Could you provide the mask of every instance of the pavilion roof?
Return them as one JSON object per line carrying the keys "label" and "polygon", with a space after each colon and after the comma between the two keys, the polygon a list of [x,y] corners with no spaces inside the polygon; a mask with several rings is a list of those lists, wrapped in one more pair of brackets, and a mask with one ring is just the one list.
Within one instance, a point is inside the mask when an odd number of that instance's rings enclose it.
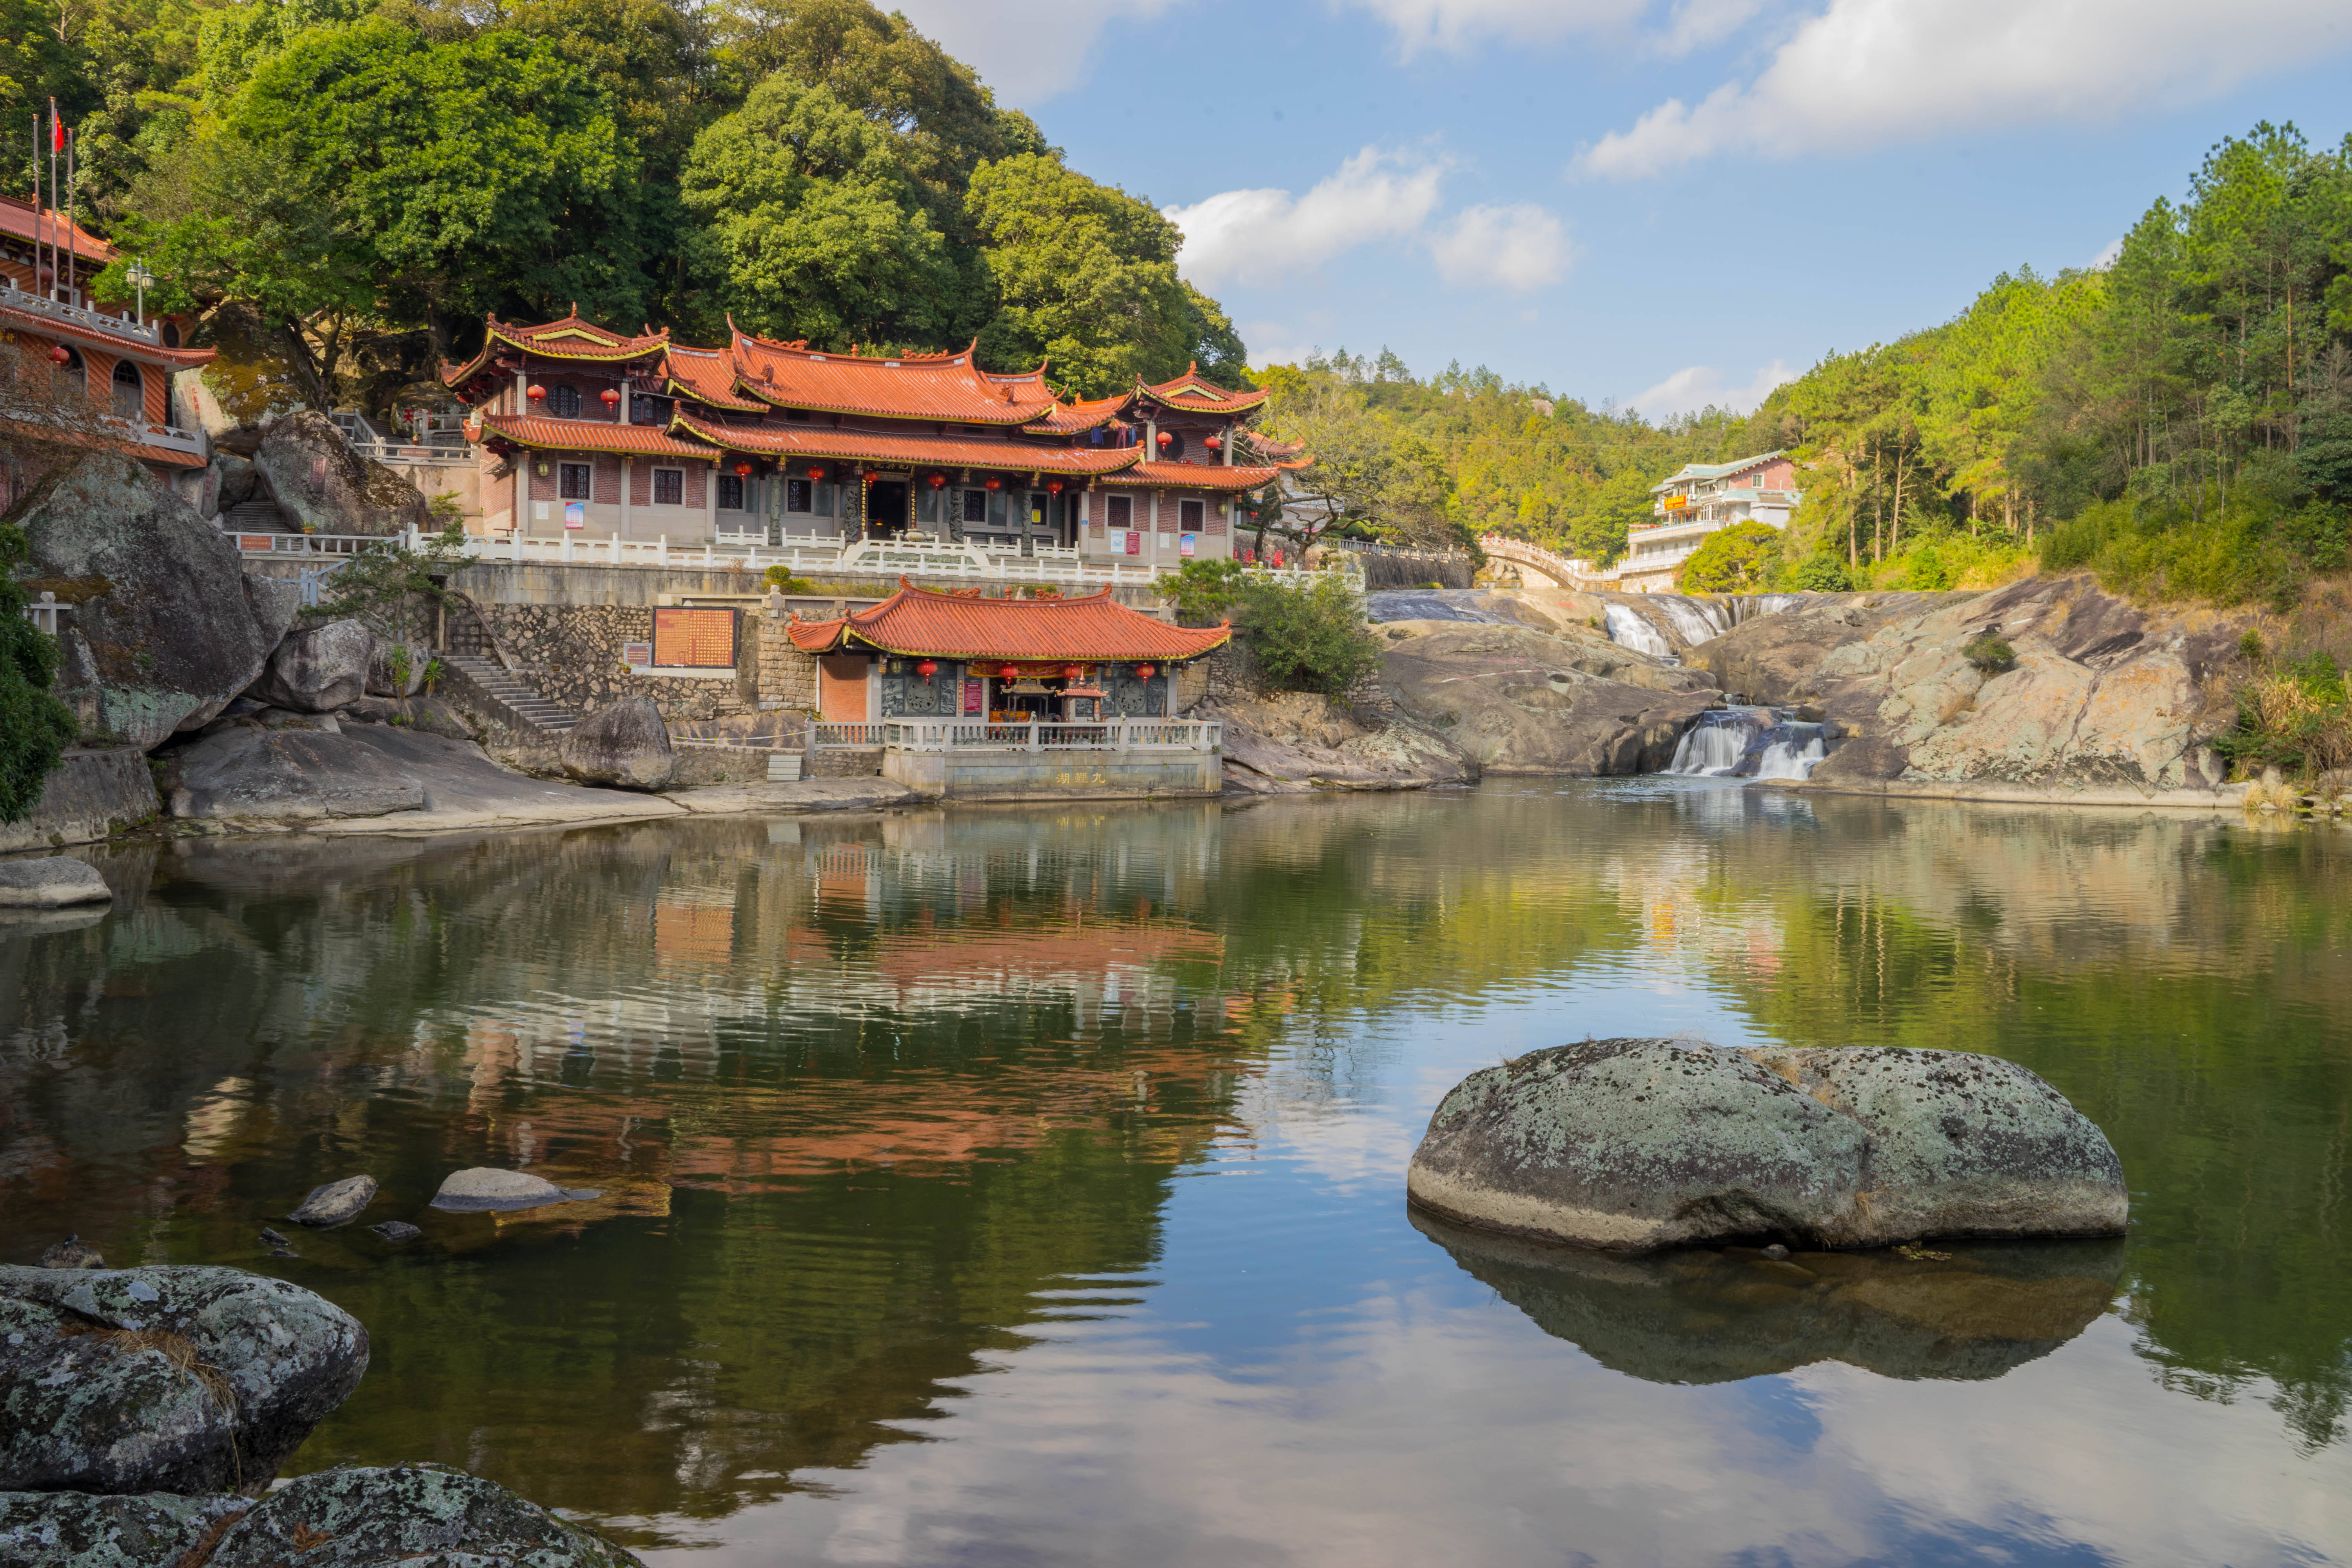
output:
{"label": "pavilion roof", "polygon": [[708,447],[679,441],[657,426],[522,415],[482,414],[477,422],[481,439],[500,438],[524,448],[659,456],[714,460],[718,455]]}
{"label": "pavilion roof", "polygon": [[1171,626],[1115,601],[1108,587],[1091,595],[1062,599],[983,599],[912,587],[902,577],[900,591],[877,605],[830,621],[790,623],[786,630],[796,647],[812,653],[834,652],[854,641],[892,655],[960,659],[1066,660],[1081,662],[1190,659],[1229,641],[1230,624],[1198,629]]}
{"label": "pavilion roof", "polygon": [[765,457],[902,464],[914,468],[978,468],[1002,472],[1100,476],[1135,464],[1140,453],[1135,448],[1027,445],[998,439],[877,435],[814,425],[747,427],[700,421],[681,411],[674,415],[670,429],[730,451]]}
{"label": "pavilion roof", "polygon": [[1080,433],[1107,424],[1116,419],[1133,398],[1130,393],[1090,401],[1077,401],[1066,405],[1057,402],[1046,414],[1023,426],[1024,433],[1037,435],[1068,435]]}
{"label": "pavilion roof", "polygon": [[769,405],[740,392],[736,385],[737,366],[731,356],[724,350],[690,349],[673,344],[667,346],[662,372],[666,391],[688,396],[706,405],[740,412],[764,412]]}
{"label": "pavilion roof", "polygon": [[480,373],[503,345],[542,358],[599,363],[623,363],[656,355],[668,345],[668,331],[646,331],[635,336],[618,333],[578,317],[576,307],[564,318],[536,325],[501,322],[489,315],[484,348],[470,362],[442,366],[443,383],[455,388]]}
{"label": "pavilion roof", "polygon": [[1194,361],[1184,374],[1156,384],[1143,384],[1139,377],[1132,397],[1151,399],[1169,407],[1227,416],[1251,411],[1262,405],[1270,395],[1265,390],[1229,391],[1201,377]]}
{"label": "pavilion roof", "polygon": [[[1283,468],[1153,461],[1140,462],[1106,475],[1102,482],[1109,486],[1198,489],[1238,493],[1260,488],[1275,479]],[[1135,448],[1118,449],[1132,454]]]}
{"label": "pavilion roof", "polygon": [[97,349],[115,357],[178,369],[193,368],[209,363],[217,356],[214,348],[171,348],[120,335],[71,320],[0,305],[0,327],[46,340],[65,342],[82,347]]}
{"label": "pavilion roof", "polygon": [[735,329],[730,344],[740,388],[774,405],[825,412],[992,426],[1025,424],[1053,411],[1056,399],[1043,379],[1044,367],[1020,374],[990,374],[977,367],[974,344],[961,352],[877,357],[811,351],[803,344],[757,338]]}

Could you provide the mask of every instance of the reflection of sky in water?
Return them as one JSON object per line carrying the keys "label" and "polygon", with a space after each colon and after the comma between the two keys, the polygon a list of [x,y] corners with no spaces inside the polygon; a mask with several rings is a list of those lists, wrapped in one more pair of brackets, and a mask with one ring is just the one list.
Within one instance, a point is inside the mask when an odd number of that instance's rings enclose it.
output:
{"label": "reflection of sky in water", "polygon": [[[360,895],[403,867],[300,874],[309,907],[217,846],[174,891],[121,904],[84,958],[17,969],[24,1016],[2,1026],[0,1226],[79,1227],[160,1260],[231,1259],[259,1213],[341,1161],[424,1191],[451,1163],[537,1162],[614,1194],[571,1238],[444,1234],[393,1268],[345,1237],[303,1237],[308,1282],[352,1304],[379,1334],[379,1363],[308,1458],[467,1462],[564,1507],[612,1506],[685,1563],[2314,1563],[2352,1561],[2352,1449],[2260,1370],[2295,1360],[2262,1312],[2284,1289],[2316,1301],[2297,1259],[2342,1258],[2312,1182],[2340,1179],[2341,963],[2332,841],[2113,816],[1895,807],[1683,780],[1494,782],[1476,795],[1024,819],[1010,814],[646,830],[565,839],[577,865],[525,892],[434,877],[369,911]],[[1562,1336],[1406,1219],[1400,1177],[1432,1107],[1465,1073],[1583,1036],[1678,1035],[2007,1049],[2105,1110],[2138,1191],[2121,1307],[1982,1382],[1884,1374],[1833,1358],[1729,1382],[1666,1382]],[[441,961],[479,943],[460,981],[403,987],[404,942]],[[426,1342],[474,1331],[497,1346],[485,1368],[431,1361]],[[256,978],[205,1019],[177,975],[224,987],[245,963]],[[1033,1268],[1066,1232],[1083,1270]],[[2293,1200],[2300,1235],[2253,1223]],[[1643,1332],[1707,1333],[1689,1311]]]}

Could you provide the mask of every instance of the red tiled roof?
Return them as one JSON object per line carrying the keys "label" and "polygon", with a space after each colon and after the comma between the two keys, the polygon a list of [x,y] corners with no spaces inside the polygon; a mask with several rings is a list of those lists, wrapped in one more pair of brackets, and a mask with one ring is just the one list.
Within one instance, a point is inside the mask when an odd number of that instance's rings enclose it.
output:
{"label": "red tiled roof", "polygon": [[1195,362],[1183,375],[1155,384],[1138,384],[1136,395],[1149,396],[1170,406],[1225,415],[1237,414],[1259,407],[1269,395],[1264,390],[1236,392],[1219,387],[1199,376]]}
{"label": "red tiled roof", "polygon": [[1104,482],[1108,485],[1202,489],[1236,493],[1256,489],[1272,481],[1280,470],[1276,468],[1156,461],[1139,464],[1108,476]]}
{"label": "red tiled roof", "polygon": [[169,447],[149,446],[134,439],[109,434],[102,429],[77,429],[38,426],[20,420],[0,417],[0,432],[32,446],[45,444],[115,452],[143,461],[178,468],[201,468],[208,465],[207,457]]}
{"label": "red tiled roof", "polygon": [[736,369],[732,359],[720,350],[688,349],[673,344],[667,348],[662,374],[666,385],[705,404],[735,411],[764,412],[769,405],[745,396],[735,386]]}
{"label": "red tiled roof", "polygon": [[97,348],[117,357],[180,368],[190,368],[212,363],[217,351],[209,348],[173,349],[110,334],[99,329],[27,310],[0,305],[0,325],[44,339],[68,341],[81,346]]}
{"label": "red tiled roof", "polygon": [[980,599],[910,587],[902,581],[900,591],[879,605],[836,620],[790,624],[787,633],[797,647],[814,654],[836,649],[852,639],[893,655],[958,659],[995,658],[1088,662],[1189,659],[1229,641],[1230,625],[1198,629],[1172,626],[1115,602],[1108,590],[1067,599]]}
{"label": "red tiled roof", "polygon": [[617,333],[578,317],[575,310],[567,317],[534,326],[499,322],[490,315],[484,347],[473,359],[461,364],[443,364],[442,382],[453,387],[480,373],[502,343],[539,357],[593,363],[622,363],[656,354],[667,346],[668,330],[633,336]]}
{"label": "red tiled roof", "polygon": [[1131,398],[1131,395],[1120,395],[1097,400],[1076,402],[1066,405],[1057,404],[1045,416],[1023,426],[1024,433],[1037,435],[1065,435],[1081,433],[1113,421]]}
{"label": "red tiled roof", "polygon": [[740,387],[777,405],[819,411],[986,425],[1025,424],[1051,412],[1055,399],[1043,381],[1043,369],[1014,374],[992,374],[979,370],[971,347],[959,353],[876,357],[824,353],[746,334],[736,329],[730,342]]}
{"label": "red tiled roof", "polygon": [[31,201],[20,196],[0,195],[0,233],[30,242],[37,236],[44,247],[55,240],[70,258],[97,262],[101,268],[118,258],[120,252],[107,241],[75,225],[60,224],[61,213],[44,206],[37,216]]}
{"label": "red tiled roof", "polygon": [[1099,476],[1128,467],[1140,456],[1137,448],[1034,446],[1005,441],[876,435],[819,426],[734,426],[699,421],[682,412],[675,415],[670,428],[733,452],[789,458],[802,458],[1008,472]]}
{"label": "red tiled roof", "polygon": [[716,454],[707,447],[676,440],[657,426],[530,416],[483,414],[469,432],[478,442],[495,437],[527,448],[541,450],[603,452],[715,459]]}

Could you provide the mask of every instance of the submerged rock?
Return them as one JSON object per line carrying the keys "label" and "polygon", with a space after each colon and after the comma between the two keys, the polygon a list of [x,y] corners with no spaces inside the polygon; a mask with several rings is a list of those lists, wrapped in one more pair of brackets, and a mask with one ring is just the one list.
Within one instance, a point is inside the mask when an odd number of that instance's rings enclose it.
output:
{"label": "submerged rock", "polygon": [[1468,1077],[1441,1101],[1408,1172],[1408,1196],[1422,1208],[1465,1225],[1544,1240],[1633,1252],[1758,1237],[1844,1247],[1879,1246],[1930,1236],[2110,1236],[2123,1231],[2128,1206],[2119,1163],[2103,1133],[2042,1079],[2011,1062],[1966,1053],[1895,1049],[1725,1051],[1701,1042],[1617,1038],[1538,1051]]}
{"label": "submerged rock", "polygon": [[38,1267],[52,1269],[96,1269],[104,1268],[103,1258],[96,1249],[79,1242],[77,1235],[70,1235],[61,1242],[53,1245],[44,1250],[38,1261]]}
{"label": "submerged rock", "polygon": [[388,1243],[399,1244],[415,1239],[423,1234],[420,1228],[411,1223],[396,1221],[384,1221],[366,1228],[371,1232]]}
{"label": "submerged rock", "polygon": [[1950,1254],[1691,1250],[1643,1258],[1540,1245],[1463,1228],[1415,1211],[1411,1222],[1461,1266],[1554,1337],[1570,1342],[1609,1368],[1653,1382],[1697,1385],[1780,1373],[1820,1362],[1839,1362],[1896,1379],[1988,1380],[2052,1352],[2105,1313],[2117,1289],[2124,1247],[2116,1240],[1956,1244]]}
{"label": "submerged rock", "polygon": [[0,909],[26,908],[46,909],[110,900],[112,893],[98,870],[87,863],[66,857],[0,860]]}
{"label": "submerged rock", "polygon": [[[362,1174],[313,1188],[299,1206],[286,1216],[293,1222],[313,1227],[325,1227],[341,1225],[357,1216],[372,1202],[378,1189],[374,1177]],[[275,1237],[282,1246],[285,1238]]]}
{"label": "submerged rock", "polygon": [[597,711],[563,734],[557,744],[557,755],[566,775],[581,783],[648,791],[657,791],[672,782],[677,763],[667,727],[658,709],[649,699],[629,698]]}
{"label": "submerged rock", "polygon": [[229,1521],[251,1505],[232,1494],[187,1497],[161,1493],[121,1497],[71,1492],[0,1492],[0,1564],[9,1568],[163,1568],[204,1560],[197,1553]]}
{"label": "submerged rock", "polygon": [[511,1564],[515,1568],[638,1568],[640,1560],[583,1527],[575,1525],[489,1481],[440,1465],[420,1464],[395,1468],[340,1468],[303,1477],[274,1491],[228,1528],[207,1561],[208,1568],[277,1568],[298,1562],[304,1568],[362,1568],[414,1561],[435,1564]]}
{"label": "submerged rock", "polygon": [[317,1424],[349,1394],[368,1364],[368,1336],[360,1322],[311,1291],[242,1270],[213,1267],[155,1267],[91,1272],[0,1267],[0,1489],[114,1493],[255,1490],[266,1485]]}
{"label": "submerged rock", "polygon": [[530,1173],[496,1168],[478,1167],[457,1171],[446,1177],[431,1203],[435,1208],[464,1212],[517,1210],[571,1201],[582,1201],[600,1195],[596,1189],[565,1189]]}

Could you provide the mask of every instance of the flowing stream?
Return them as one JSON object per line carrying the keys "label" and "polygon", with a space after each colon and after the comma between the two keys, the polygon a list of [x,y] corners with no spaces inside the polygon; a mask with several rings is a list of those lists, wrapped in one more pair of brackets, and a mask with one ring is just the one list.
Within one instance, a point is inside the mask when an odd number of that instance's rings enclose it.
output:
{"label": "flowing stream", "polygon": [[[78,1232],[113,1262],[232,1263],[324,1292],[368,1325],[372,1365],[292,1468],[431,1459],[467,1468],[592,1521],[661,1565],[1095,1564],[2335,1563],[2352,1558],[2352,832],[2246,819],[1797,797],[1694,773],[1621,780],[1509,779],[1432,794],[682,822],[428,840],[196,839],[82,851],[119,889],[109,910],[0,921],[0,1259]],[[2113,1137],[2133,1192],[2129,1236],[2093,1244],[1939,1242],[1920,1253],[1591,1257],[1448,1230],[1407,1212],[1403,1169],[1438,1098],[1466,1073],[1544,1046],[1626,1035],[1993,1051],[2042,1073]],[[522,1214],[439,1214],[425,1202],[450,1169],[522,1167],[602,1197]],[[314,1184],[366,1171],[383,1186],[357,1225],[296,1235],[290,1259],[257,1239]],[[1694,731],[1693,763],[1801,766],[1802,740],[1755,709]],[[425,1235],[392,1247],[363,1228],[396,1217]]]}
{"label": "flowing stream", "polygon": [[1796,721],[1774,708],[1732,707],[1701,712],[1681,737],[1667,772],[1685,775],[1795,780],[1806,778],[1824,755],[1823,728],[1820,723]]}

